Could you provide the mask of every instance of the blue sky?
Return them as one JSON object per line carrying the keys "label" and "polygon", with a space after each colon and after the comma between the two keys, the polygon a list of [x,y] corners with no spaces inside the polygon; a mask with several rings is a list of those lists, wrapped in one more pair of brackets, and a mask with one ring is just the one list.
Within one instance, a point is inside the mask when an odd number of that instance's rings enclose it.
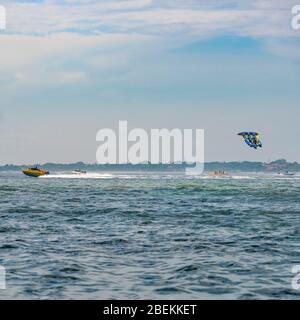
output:
{"label": "blue sky", "polygon": [[[129,127],[156,128],[204,128],[206,132],[206,161],[248,160],[266,161],[281,158],[300,162],[300,154],[298,146],[299,127],[300,77],[300,31],[291,29],[291,9],[295,2],[283,0],[239,1],[162,0],[76,1],[0,1],[7,8],[7,30],[0,33],[0,163],[70,162],[77,161],[95,162],[97,144],[95,140],[96,132],[103,127],[115,128],[119,120],[128,120]],[[255,152],[241,143],[236,133],[246,129],[261,131],[264,144],[264,150]]]}

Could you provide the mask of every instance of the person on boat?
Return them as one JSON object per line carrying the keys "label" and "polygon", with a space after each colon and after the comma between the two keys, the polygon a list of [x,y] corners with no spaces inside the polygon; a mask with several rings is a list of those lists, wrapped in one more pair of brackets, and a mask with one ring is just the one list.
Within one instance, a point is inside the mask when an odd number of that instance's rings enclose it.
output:
{"label": "person on boat", "polygon": [[257,137],[256,136],[252,136],[249,140],[250,140],[251,145],[255,148],[257,148]]}

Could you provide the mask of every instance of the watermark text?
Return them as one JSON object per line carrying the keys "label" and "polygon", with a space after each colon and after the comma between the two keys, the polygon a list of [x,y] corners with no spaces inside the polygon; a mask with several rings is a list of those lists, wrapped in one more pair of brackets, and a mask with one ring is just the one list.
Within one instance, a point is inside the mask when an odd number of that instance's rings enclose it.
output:
{"label": "watermark text", "polygon": [[294,30],[300,30],[300,3],[299,5],[295,5],[292,9],[292,13],[293,17],[292,20],[291,25]]}
{"label": "watermark text", "polygon": [[95,140],[102,143],[98,148],[96,154],[97,164],[142,164],[146,163],[157,164],[168,164],[173,163],[180,164],[184,163],[189,164],[195,164],[196,166],[191,168],[187,168],[186,173],[201,174],[204,169],[204,129],[180,129],[176,128],[170,130],[165,128],[161,129],[151,129],[150,133],[143,129],[137,128],[128,131],[128,125],[127,121],[119,121],[118,134],[113,130],[108,128],[99,130]]}
{"label": "watermark text", "polygon": [[0,290],[5,290],[6,288],[6,269],[2,266],[0,264]]}
{"label": "watermark text", "polygon": [[300,265],[294,265],[292,269],[292,273],[295,274],[295,275],[292,280],[292,284],[291,282],[292,287],[294,290],[298,290],[299,292],[300,288]]}
{"label": "watermark text", "polygon": [[0,5],[0,30],[5,30],[6,28],[6,10],[4,6]]}

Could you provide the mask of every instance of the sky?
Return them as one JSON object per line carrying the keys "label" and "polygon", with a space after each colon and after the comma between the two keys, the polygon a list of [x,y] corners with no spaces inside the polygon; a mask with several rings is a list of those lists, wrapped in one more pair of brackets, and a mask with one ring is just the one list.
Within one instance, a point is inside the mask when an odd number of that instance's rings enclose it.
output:
{"label": "sky", "polygon": [[[80,161],[92,163],[96,161],[96,151],[99,145],[96,139],[96,132],[103,128],[117,129],[119,120],[127,120],[129,128],[205,129],[205,161],[271,161],[281,158],[300,162],[300,152],[298,138],[300,134],[300,31],[291,28],[292,8],[298,0],[240,0],[236,1],[218,0],[47,0],[26,1],[0,0],[0,4],[6,7],[7,29],[0,31],[0,164],[27,164],[53,162],[66,163]],[[242,143],[237,133],[244,130],[259,131],[265,147],[258,151],[252,150]]]}

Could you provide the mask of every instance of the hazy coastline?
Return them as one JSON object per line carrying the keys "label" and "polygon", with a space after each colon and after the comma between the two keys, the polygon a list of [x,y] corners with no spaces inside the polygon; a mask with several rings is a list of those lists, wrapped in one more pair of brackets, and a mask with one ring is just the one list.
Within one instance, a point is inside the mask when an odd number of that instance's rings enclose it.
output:
{"label": "hazy coastline", "polygon": [[[77,162],[75,163],[70,163],[66,164],[62,163],[28,164],[20,165],[15,165],[9,164],[0,166],[0,171],[19,171],[27,167],[38,166],[50,171],[65,171],[79,169],[91,171],[161,171],[166,172],[179,171],[183,171],[188,167],[194,166],[185,163],[179,164],[174,163],[168,164],[157,164],[145,163],[133,165],[134,164],[90,164],[82,162]],[[300,164],[296,162],[289,162],[283,159],[281,159],[269,163],[244,161],[245,162],[211,162],[205,163],[205,171],[224,170],[228,171],[253,172],[283,172],[287,171],[300,172]]]}

